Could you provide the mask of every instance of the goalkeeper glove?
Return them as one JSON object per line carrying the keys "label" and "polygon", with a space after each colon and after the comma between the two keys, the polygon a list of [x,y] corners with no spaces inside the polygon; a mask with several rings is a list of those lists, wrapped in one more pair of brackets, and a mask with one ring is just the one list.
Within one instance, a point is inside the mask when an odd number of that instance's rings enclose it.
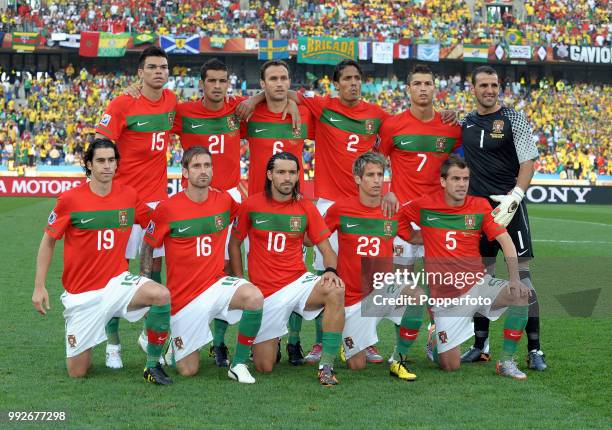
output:
{"label": "goalkeeper glove", "polygon": [[496,223],[504,226],[505,227],[510,223],[520,203],[524,197],[524,192],[520,187],[516,187],[507,195],[490,195],[491,200],[495,201],[500,203],[491,213]]}

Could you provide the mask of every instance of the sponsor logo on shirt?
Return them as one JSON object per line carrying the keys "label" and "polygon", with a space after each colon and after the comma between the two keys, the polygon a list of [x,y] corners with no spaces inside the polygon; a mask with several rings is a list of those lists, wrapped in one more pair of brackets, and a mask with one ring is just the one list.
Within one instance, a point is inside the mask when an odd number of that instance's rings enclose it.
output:
{"label": "sponsor logo on shirt", "polygon": [[123,227],[128,226],[128,212],[126,211],[119,211],[119,215],[118,213],[119,219],[119,225]]}
{"label": "sponsor logo on shirt", "polygon": [[502,120],[494,120],[492,126],[492,130],[491,137],[494,138],[503,138],[504,136],[503,131],[504,125],[504,121]]}
{"label": "sponsor logo on shirt", "polygon": [[299,217],[291,217],[290,220],[290,231],[300,231],[301,229],[301,218]]}
{"label": "sponsor logo on shirt", "polygon": [[113,117],[109,114],[104,114],[99,124],[103,126],[107,127],[110,122],[112,118]]}
{"label": "sponsor logo on shirt", "polygon": [[48,218],[48,224],[51,225],[55,222],[57,218],[57,214],[53,211],[52,210]]}

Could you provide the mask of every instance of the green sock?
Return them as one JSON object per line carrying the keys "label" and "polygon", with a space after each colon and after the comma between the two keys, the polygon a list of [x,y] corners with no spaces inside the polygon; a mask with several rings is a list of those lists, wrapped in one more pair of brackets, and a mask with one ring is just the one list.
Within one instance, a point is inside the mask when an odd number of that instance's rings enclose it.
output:
{"label": "green sock", "polygon": [[151,280],[161,284],[162,283],[161,276],[161,271],[152,271],[151,274]]}
{"label": "green sock", "polygon": [[225,334],[229,325],[226,321],[218,319],[214,319],[213,324],[213,346],[219,347],[224,344]]}
{"label": "green sock", "polygon": [[322,312],[316,317],[315,321],[316,339],[315,343],[320,344],[322,343],[322,335],[323,331],[322,328],[322,324],[323,312]]}
{"label": "green sock", "polygon": [[302,326],[303,319],[302,316],[294,312],[292,312],[290,316],[288,324],[289,330],[288,343],[292,345],[296,345],[300,340],[300,333]]}
{"label": "green sock", "polygon": [[119,326],[119,317],[113,317],[107,324],[105,327],[105,331],[107,336],[107,343],[113,345],[120,345],[119,332],[118,334]]}
{"label": "green sock", "polygon": [[504,323],[504,332],[503,351],[500,359],[503,361],[512,359],[516,351],[528,319],[528,306],[509,306]]}
{"label": "green sock", "polygon": [[245,364],[249,358],[250,353],[253,342],[259,330],[261,323],[263,312],[261,308],[257,310],[244,310],[238,326],[238,332],[236,350],[235,356],[232,365],[235,365],[240,363]]}
{"label": "green sock", "polygon": [[342,336],[342,332],[322,332],[322,353],[319,366],[321,368],[325,365],[333,366],[335,358],[338,353],[341,344]]}
{"label": "green sock", "polygon": [[405,357],[407,354],[409,349],[416,339],[423,320],[423,305],[408,305],[402,317],[399,327],[396,328],[396,346],[394,354],[394,359],[400,361],[400,354]]}
{"label": "green sock", "polygon": [[145,321],[145,326],[148,338],[147,351],[147,358],[146,367],[155,367],[162,353],[163,347],[167,338],[170,324],[170,304],[164,305],[152,305],[149,310],[148,315]]}

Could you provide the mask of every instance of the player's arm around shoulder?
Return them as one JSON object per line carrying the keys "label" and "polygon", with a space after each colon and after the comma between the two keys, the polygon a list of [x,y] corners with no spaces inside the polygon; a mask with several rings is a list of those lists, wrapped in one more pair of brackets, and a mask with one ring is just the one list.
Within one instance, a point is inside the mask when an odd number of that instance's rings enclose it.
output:
{"label": "player's arm around shoulder", "polygon": [[50,308],[49,296],[46,287],[46,277],[54,254],[56,239],[46,232],[45,232],[40,243],[36,263],[36,267],[35,284],[32,299],[33,306],[40,314],[45,315]]}

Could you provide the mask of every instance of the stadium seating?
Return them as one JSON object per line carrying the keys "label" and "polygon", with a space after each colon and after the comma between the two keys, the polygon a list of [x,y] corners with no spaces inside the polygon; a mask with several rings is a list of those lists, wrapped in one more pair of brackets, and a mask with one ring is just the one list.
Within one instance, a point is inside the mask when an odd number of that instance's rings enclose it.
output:
{"label": "stadium seating", "polygon": [[318,1],[290,0],[288,8],[280,8],[277,1],[249,1],[249,9],[240,9],[240,0],[195,0],[176,2],[138,0],[109,2],[100,0],[86,1],[50,0],[37,9],[24,5],[2,11],[0,22],[0,31],[31,31],[37,29],[46,37],[54,32],[107,31],[114,32],[150,30],[160,34],[199,34],[203,36],[220,35],[231,37],[294,38],[301,36],[341,36],[372,40],[432,38],[446,45],[461,42],[481,42],[496,43],[504,38],[509,27],[518,30],[527,42],[534,44],[552,43],[609,45],[612,41],[609,0],[527,0],[514,15],[486,16],[483,0],[476,0],[472,9],[465,0],[451,2],[444,0],[408,0],[400,1],[368,0]]}

